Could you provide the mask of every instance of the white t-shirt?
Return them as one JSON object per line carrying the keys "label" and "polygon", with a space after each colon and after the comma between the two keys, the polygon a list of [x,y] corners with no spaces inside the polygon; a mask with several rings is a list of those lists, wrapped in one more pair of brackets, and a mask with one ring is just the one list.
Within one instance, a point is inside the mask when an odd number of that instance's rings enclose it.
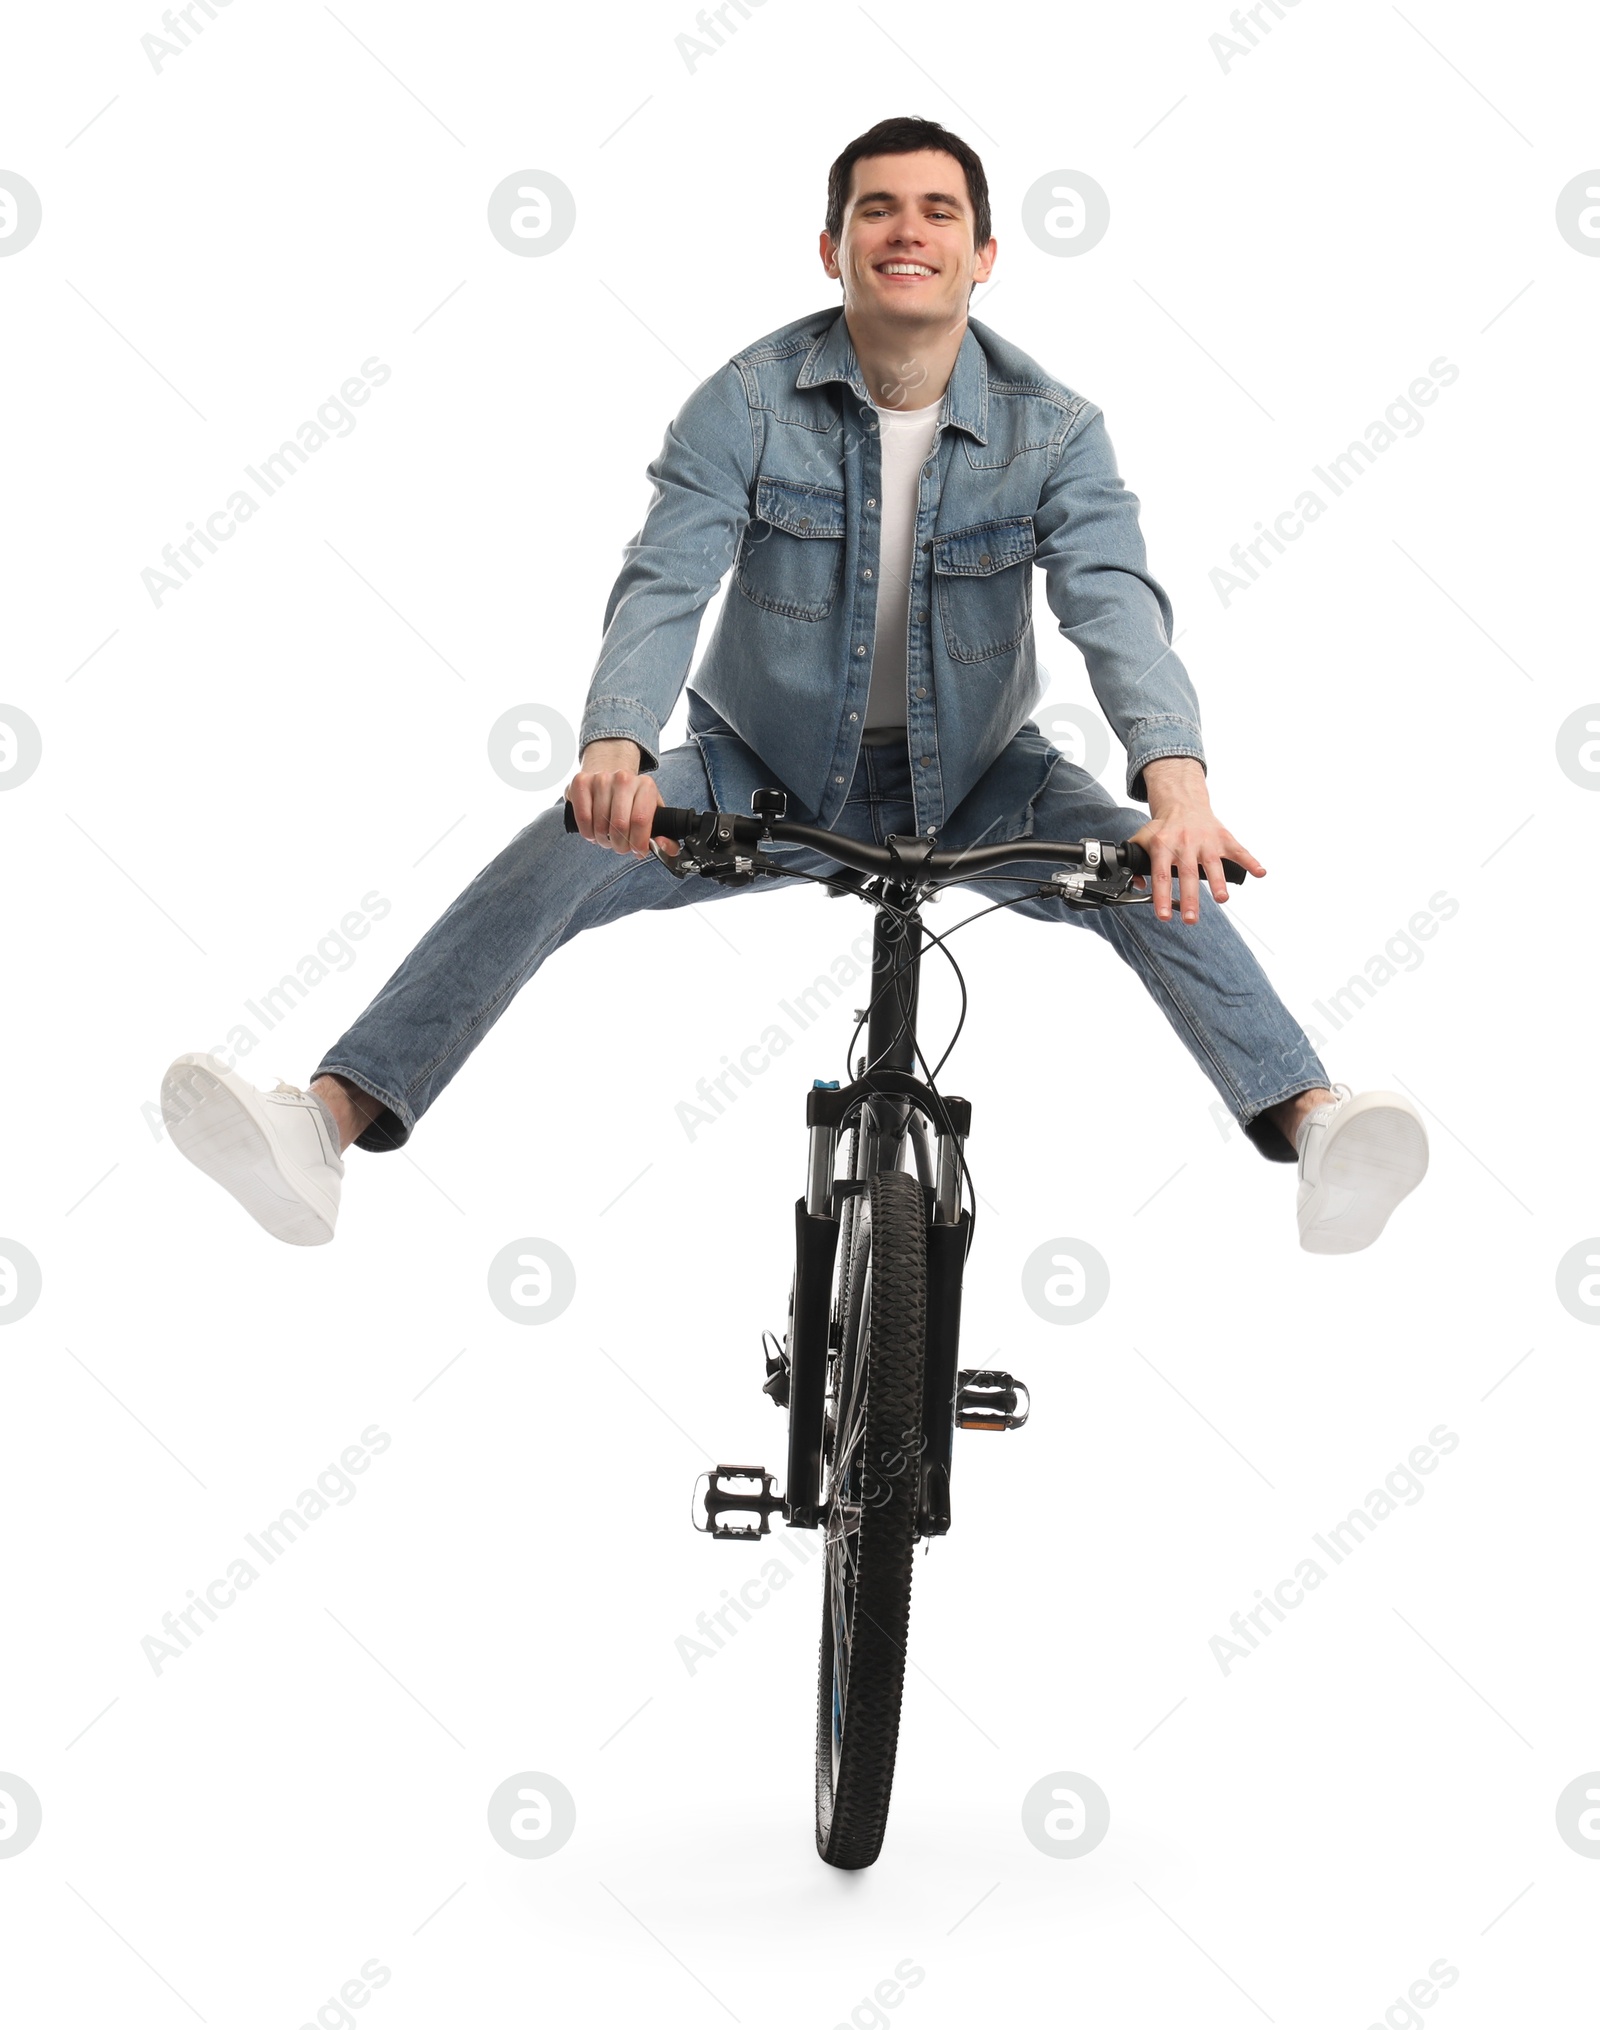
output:
{"label": "white t-shirt", "polygon": [[907,725],[907,633],[920,474],[933,445],[941,401],[913,410],[877,410],[881,446],[881,529],[873,659],[865,723],[868,731]]}

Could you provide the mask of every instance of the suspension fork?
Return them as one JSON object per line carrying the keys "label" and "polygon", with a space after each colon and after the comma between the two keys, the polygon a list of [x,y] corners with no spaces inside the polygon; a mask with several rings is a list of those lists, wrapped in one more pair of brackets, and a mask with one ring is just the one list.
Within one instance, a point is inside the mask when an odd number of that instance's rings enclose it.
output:
{"label": "suspension fork", "polygon": [[[785,1520],[793,1527],[817,1528],[820,1520],[822,1458],[830,1317],[834,1269],[840,1234],[840,1219],[830,1211],[820,1214],[810,1211],[806,1197],[796,1201],[796,1265],[788,1347],[790,1366],[788,1456],[785,1483]],[[832,1141],[831,1131],[814,1130],[814,1137],[826,1133]]]}
{"label": "suspension fork", "polygon": [[[950,1481],[963,1274],[971,1221],[961,1206],[961,1139],[947,1123],[936,1123],[937,1171],[929,1193],[932,1216],[927,1235],[927,1316],[919,1467],[918,1536],[946,1534],[951,1526]],[[868,1065],[917,1075],[915,1044],[923,934],[921,914],[901,908],[896,915],[880,908],[875,917],[873,953],[873,1005],[868,1024]],[[863,1111],[863,1125],[874,1119],[878,1130],[875,1168],[898,1168],[912,1108],[907,1100],[881,1096]],[[925,1151],[917,1149],[920,1176]]]}
{"label": "suspension fork", "polygon": [[[812,1126],[806,1195],[796,1203],[796,1270],[790,1338],[790,1395],[786,1519],[792,1526],[817,1527],[821,1520],[822,1447],[833,1281],[841,1230],[834,1187],[838,1128],[819,1122]],[[950,1528],[949,1482],[954,1418],[962,1276],[971,1217],[960,1208],[961,1138],[967,1123],[966,1102],[955,1100],[956,1120],[937,1123],[936,1177],[925,1181],[931,1216],[928,1237],[928,1321],[919,1453],[919,1536],[942,1534]],[[889,890],[892,907],[875,912],[872,981],[865,1068],[916,1076],[915,1042],[923,926],[905,891]],[[911,1098],[878,1091],[859,1106],[854,1181],[863,1189],[875,1171],[899,1169],[913,1109]]]}
{"label": "suspension fork", "polygon": [[950,1482],[959,1358],[959,1335],[963,1273],[971,1219],[964,1209],[955,1224],[933,1224],[927,1231],[927,1303],[919,1495],[918,1536],[923,1537],[946,1534],[951,1526]]}
{"label": "suspension fork", "polygon": [[[833,1187],[840,1126],[820,1121],[811,1125],[806,1196],[796,1203],[796,1267],[788,1349],[790,1365],[788,1449],[785,1519],[791,1526],[816,1528],[822,1520],[821,1499],[822,1459],[834,1276],[844,1224]],[[878,1141],[871,1104],[861,1106],[854,1119],[852,1179],[861,1191],[875,1168]],[[851,1200],[850,1218],[861,1217],[858,1197]]]}

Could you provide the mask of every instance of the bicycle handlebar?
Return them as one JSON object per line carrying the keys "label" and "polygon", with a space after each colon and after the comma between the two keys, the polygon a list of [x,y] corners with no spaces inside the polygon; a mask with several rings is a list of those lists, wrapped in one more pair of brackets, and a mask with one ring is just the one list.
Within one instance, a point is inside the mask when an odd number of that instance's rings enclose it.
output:
{"label": "bicycle handlebar", "polygon": [[[958,877],[1025,860],[1041,860],[1076,866],[1086,865],[1087,843],[1025,839],[955,851],[921,851],[922,842],[908,838],[902,851],[857,840],[821,828],[779,819],[768,819],[723,813],[711,814],[717,822],[718,843],[753,847],[767,841],[807,846],[865,875]],[[660,805],[652,816],[652,836],[680,843],[697,839],[706,815],[690,809]],[[1150,874],[1149,856],[1140,844],[1101,841],[1102,857],[1120,870],[1140,875]],[[1225,879],[1236,886],[1246,879],[1246,869],[1226,858],[1222,863]],[[579,828],[570,800],[564,807],[565,831],[576,834]]]}

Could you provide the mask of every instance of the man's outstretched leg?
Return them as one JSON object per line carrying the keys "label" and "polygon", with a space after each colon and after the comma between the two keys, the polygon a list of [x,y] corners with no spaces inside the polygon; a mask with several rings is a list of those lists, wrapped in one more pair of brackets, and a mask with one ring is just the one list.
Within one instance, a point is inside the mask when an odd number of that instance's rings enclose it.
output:
{"label": "man's outstretched leg", "polygon": [[[643,909],[673,907],[731,892],[675,879],[657,860],[604,851],[565,830],[558,805],[521,830],[442,914],[343,1037],[326,1053],[305,1090],[282,1082],[268,1093],[206,1053],[187,1053],[173,1062],[161,1085],[163,1118],[179,1151],[232,1194],[270,1234],[293,1245],[318,1245],[333,1238],[348,1145],[384,1152],[402,1147],[420,1117],[546,958],[577,933]],[[688,744],[664,755],[654,776],[664,802],[705,809],[712,800],[698,749]]]}
{"label": "man's outstretched leg", "polygon": [[[1428,1161],[1427,1133],[1414,1106],[1400,1094],[1334,1088],[1311,1043],[1220,906],[1201,882],[1192,921],[1175,908],[1164,922],[1150,904],[1073,912],[1054,899],[1022,901],[1018,912],[1053,922],[1069,921],[1097,932],[1136,972],[1257,1150],[1268,1160],[1299,1164],[1298,1222],[1302,1248],[1315,1253],[1349,1253],[1375,1241],[1396,1206],[1422,1180]],[[1120,805],[1084,770],[1062,761],[1033,806],[1034,836],[1054,840],[1125,840],[1151,822],[1141,810]],[[1039,862],[1042,879],[1054,870]]]}

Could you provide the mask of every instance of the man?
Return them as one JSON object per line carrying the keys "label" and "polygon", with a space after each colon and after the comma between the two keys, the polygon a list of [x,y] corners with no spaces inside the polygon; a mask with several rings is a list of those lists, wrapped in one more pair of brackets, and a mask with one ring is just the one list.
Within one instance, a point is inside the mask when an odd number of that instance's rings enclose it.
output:
{"label": "man", "polygon": [[[569,796],[582,837],[565,834],[559,808],[537,817],[473,880],[301,1088],[264,1093],[202,1052],[179,1057],[163,1082],[163,1111],[177,1146],[281,1240],[309,1245],[332,1239],[347,1145],[394,1150],[547,955],[575,934],[636,911],[713,900],[729,890],[675,878],[649,848],[658,805],[747,810],[753,788],[785,787],[792,816],[869,839],[915,832],[951,847],[1021,838],[1138,840],[1157,869],[1151,907],[1069,914],[1017,869],[1018,913],[1093,929],[1133,967],[1264,1158],[1300,1164],[1299,1229],[1308,1251],[1340,1254],[1368,1246],[1427,1168],[1427,1137],[1414,1107],[1393,1093],[1335,1094],[1309,1042],[1223,914],[1225,856],[1260,878],[1267,870],[1211,811],[1195,693],[1170,645],[1171,607],[1146,568],[1136,498],[1122,486],[1100,412],[966,312],[997,258],[983,166],[966,143],[933,122],[885,120],[849,145],[831,168],[821,259],[844,304],[776,331],[732,358],[685,402],[651,468],[655,496],[610,597]],[[1032,634],[1034,569],[1063,632],[1082,652],[1098,700],[1128,751],[1127,789],[1151,814],[1120,806],[1026,719],[1039,694]],[[689,696],[689,742],[662,753],[660,734],[685,682],[703,610],[731,565],[734,581]]]}

